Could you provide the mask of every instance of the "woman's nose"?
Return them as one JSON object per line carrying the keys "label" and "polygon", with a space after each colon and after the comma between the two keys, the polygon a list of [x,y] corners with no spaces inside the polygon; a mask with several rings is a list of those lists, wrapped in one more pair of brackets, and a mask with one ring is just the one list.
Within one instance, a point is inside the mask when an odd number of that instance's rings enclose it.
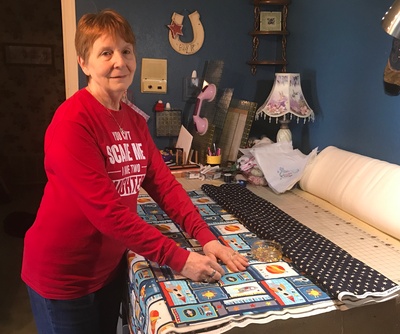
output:
{"label": "woman's nose", "polygon": [[118,52],[114,52],[113,57],[114,62],[114,66],[120,67],[125,65],[126,63],[126,61],[122,53]]}

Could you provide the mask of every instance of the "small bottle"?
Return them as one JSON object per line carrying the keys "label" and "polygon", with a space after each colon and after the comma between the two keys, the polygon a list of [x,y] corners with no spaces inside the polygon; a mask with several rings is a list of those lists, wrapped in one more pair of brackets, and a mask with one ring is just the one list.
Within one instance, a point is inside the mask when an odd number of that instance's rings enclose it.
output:
{"label": "small bottle", "polygon": [[163,100],[158,100],[154,108],[154,109],[156,112],[160,112],[164,111],[164,105],[162,101]]}

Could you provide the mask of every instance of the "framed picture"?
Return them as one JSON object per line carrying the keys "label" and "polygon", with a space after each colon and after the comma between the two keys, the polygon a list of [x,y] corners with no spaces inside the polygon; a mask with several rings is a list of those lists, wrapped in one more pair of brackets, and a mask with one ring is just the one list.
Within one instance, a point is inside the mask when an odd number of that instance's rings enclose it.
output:
{"label": "framed picture", "polygon": [[49,66],[53,65],[53,47],[50,45],[42,45],[20,44],[5,44],[4,47],[5,63],[13,65],[32,65]]}
{"label": "framed picture", "polygon": [[281,18],[282,14],[281,12],[261,11],[260,14],[260,31],[281,31]]}

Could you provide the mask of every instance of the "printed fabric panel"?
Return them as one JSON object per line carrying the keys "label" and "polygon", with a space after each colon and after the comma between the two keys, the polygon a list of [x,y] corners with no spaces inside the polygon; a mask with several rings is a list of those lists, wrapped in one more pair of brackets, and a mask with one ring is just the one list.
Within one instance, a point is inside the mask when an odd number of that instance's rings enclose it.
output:
{"label": "printed fabric panel", "polygon": [[[192,201],[198,208],[201,215],[220,242],[249,258],[249,266],[245,272],[233,273],[222,263],[225,273],[219,281],[214,283],[194,282],[175,272],[169,266],[161,266],[131,251],[127,252],[129,280],[128,284],[129,316],[130,332],[135,334],[198,333],[222,333],[234,327],[244,327],[253,323],[264,324],[280,319],[306,317],[336,310],[338,301],[334,299],[322,288],[313,282],[307,275],[295,268],[289,259],[285,258],[272,262],[264,262],[253,258],[251,250],[253,243],[261,239],[239,222],[237,218],[210,198],[201,190],[188,192]],[[147,195],[138,195],[137,211],[140,216],[182,247],[194,252],[202,253],[202,246],[182,230],[178,224],[171,220],[152,198]]]}

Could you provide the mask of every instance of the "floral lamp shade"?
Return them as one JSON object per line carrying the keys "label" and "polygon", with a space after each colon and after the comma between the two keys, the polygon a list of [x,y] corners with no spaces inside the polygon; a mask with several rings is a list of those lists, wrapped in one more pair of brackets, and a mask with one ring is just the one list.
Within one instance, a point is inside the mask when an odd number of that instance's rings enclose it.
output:
{"label": "floral lamp shade", "polygon": [[263,118],[272,117],[282,117],[286,118],[286,114],[290,114],[290,119],[293,115],[299,118],[306,119],[314,119],[314,115],[313,111],[309,106],[304,97],[301,87],[300,74],[296,73],[276,73],[273,87],[270,94],[262,106],[256,111],[256,118],[263,117]]}
{"label": "floral lamp shade", "polygon": [[300,73],[275,73],[275,80],[271,91],[268,97],[262,106],[257,111],[255,116],[256,120],[260,118],[269,118],[269,121],[274,118],[281,123],[281,128],[278,133],[277,141],[291,141],[291,135],[288,124],[293,117],[297,118],[297,123],[302,118],[304,122],[314,120],[314,113],[305,99],[301,88]]}

